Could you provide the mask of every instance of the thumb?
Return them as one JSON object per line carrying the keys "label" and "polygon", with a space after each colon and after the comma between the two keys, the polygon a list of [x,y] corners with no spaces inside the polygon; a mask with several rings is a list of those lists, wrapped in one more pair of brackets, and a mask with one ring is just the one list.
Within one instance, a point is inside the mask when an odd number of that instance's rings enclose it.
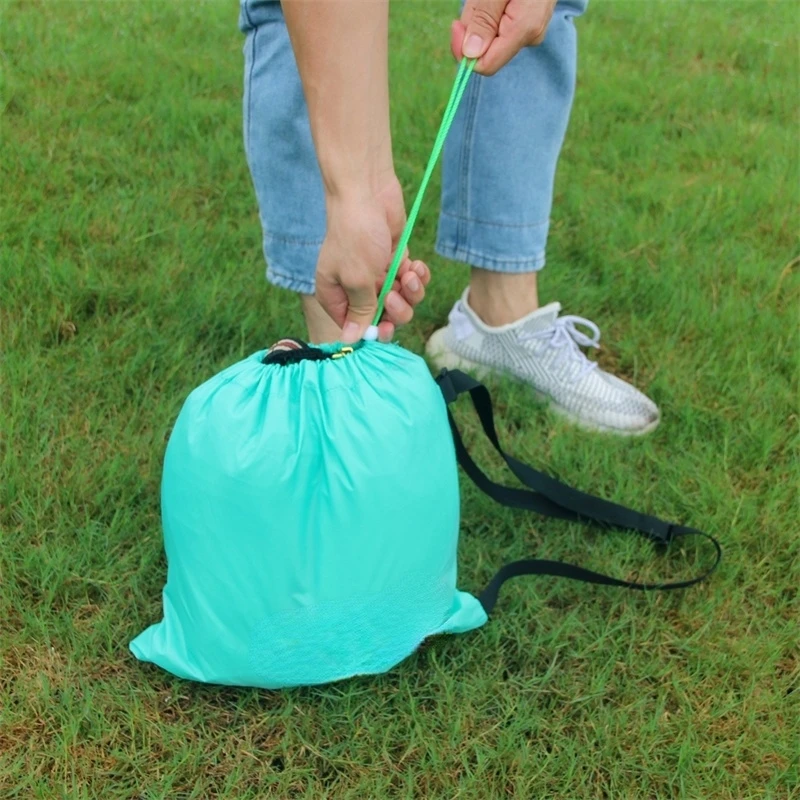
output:
{"label": "thumb", "polygon": [[492,41],[498,36],[500,24],[508,0],[468,0],[461,17],[461,22],[466,25],[462,47],[463,56],[467,58],[477,58],[483,55],[489,47]]}
{"label": "thumb", "polygon": [[346,344],[355,343],[361,339],[366,328],[371,325],[377,309],[377,298],[375,287],[368,285],[346,288],[348,307],[345,321],[342,331],[342,341]]}

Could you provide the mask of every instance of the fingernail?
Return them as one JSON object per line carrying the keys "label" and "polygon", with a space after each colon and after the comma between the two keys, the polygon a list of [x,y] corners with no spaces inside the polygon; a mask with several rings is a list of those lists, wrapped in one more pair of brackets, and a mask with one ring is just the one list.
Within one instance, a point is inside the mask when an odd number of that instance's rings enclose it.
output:
{"label": "fingernail", "polygon": [[467,37],[462,49],[463,55],[468,58],[476,58],[481,54],[483,46],[483,40],[478,34],[472,34]]}
{"label": "fingernail", "polygon": [[407,284],[408,288],[413,292],[418,292],[420,288],[420,284],[419,279],[413,276],[407,280]]}
{"label": "fingernail", "polygon": [[357,341],[359,337],[360,331],[358,324],[351,322],[347,322],[344,326],[342,332],[342,339],[343,343],[353,343]]}

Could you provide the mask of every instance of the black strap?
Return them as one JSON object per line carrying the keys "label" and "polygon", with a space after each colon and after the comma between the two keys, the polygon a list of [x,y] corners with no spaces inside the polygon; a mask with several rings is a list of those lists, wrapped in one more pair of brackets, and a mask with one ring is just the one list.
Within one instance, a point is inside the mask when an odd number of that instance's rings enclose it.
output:
{"label": "black strap", "polygon": [[667,590],[685,588],[703,581],[715,570],[721,559],[722,549],[715,538],[701,531],[659,519],[580,491],[536,470],[506,453],[500,445],[495,426],[491,398],[486,387],[463,372],[444,370],[437,380],[447,404],[453,403],[461,394],[469,393],[485,434],[495,449],[525,488],[512,488],[492,481],[476,464],[466,449],[452,414],[448,407],[448,416],[459,464],[478,487],[491,498],[503,505],[537,512],[547,516],[633,531],[646,536],[656,543],[665,546],[683,536],[701,536],[712,542],[716,551],[715,561],[708,570],[699,576],[688,580],[669,583],[643,583],[621,580],[562,562],[527,559],[506,564],[495,575],[478,598],[488,614],[492,611],[504,582],[515,577],[534,574],[560,576],[592,583],[642,590]]}

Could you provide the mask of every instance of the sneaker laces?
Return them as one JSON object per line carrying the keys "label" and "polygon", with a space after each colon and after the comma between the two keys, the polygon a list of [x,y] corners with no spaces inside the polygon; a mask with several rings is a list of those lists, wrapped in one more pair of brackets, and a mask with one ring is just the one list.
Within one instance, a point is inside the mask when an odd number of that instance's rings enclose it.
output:
{"label": "sneaker laces", "polygon": [[[542,340],[547,341],[550,347],[561,351],[562,358],[572,361],[576,367],[580,363],[580,368],[572,379],[576,381],[598,367],[597,362],[591,361],[579,348],[583,346],[599,349],[600,331],[598,326],[590,320],[574,315],[566,315],[556,318],[552,326],[542,330],[524,332],[519,335],[519,341]],[[581,326],[588,328],[592,333],[591,337],[576,327]]]}

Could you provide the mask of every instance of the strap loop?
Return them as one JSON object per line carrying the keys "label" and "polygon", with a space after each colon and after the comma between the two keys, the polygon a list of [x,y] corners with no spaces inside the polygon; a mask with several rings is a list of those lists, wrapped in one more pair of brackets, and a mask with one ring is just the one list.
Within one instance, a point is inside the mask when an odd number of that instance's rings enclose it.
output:
{"label": "strap loop", "polygon": [[665,549],[677,538],[688,536],[700,536],[709,540],[717,552],[713,563],[704,573],[691,579],[669,583],[644,583],[621,580],[573,565],[555,561],[527,559],[506,564],[496,573],[479,598],[487,613],[492,611],[504,581],[522,575],[549,575],[569,578],[597,584],[616,586],[639,590],[669,590],[686,588],[705,580],[717,568],[723,552],[718,541],[707,533],[641,513],[570,487],[516,459],[502,449],[495,428],[491,398],[485,386],[463,372],[443,370],[437,381],[448,406],[464,393],[470,395],[485,434],[497,452],[525,488],[514,488],[495,483],[479,468],[466,449],[453,416],[448,408],[448,415],[458,462],[480,490],[502,505],[537,512],[546,516],[589,524],[595,523],[607,528],[618,528],[642,534]]}

